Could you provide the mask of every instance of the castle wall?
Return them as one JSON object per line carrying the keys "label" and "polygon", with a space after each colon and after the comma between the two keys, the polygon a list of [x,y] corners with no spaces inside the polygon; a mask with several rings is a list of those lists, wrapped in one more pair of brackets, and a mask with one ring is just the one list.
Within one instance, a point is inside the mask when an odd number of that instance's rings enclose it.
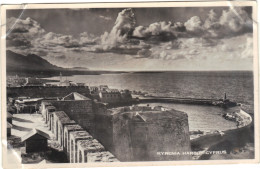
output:
{"label": "castle wall", "polygon": [[63,144],[64,149],[63,149],[67,154],[67,158],[70,159],[70,134],[71,132],[80,131],[84,131],[84,130],[80,125],[76,124],[72,125],[65,125],[64,128],[64,146]]}
{"label": "castle wall", "polygon": [[88,132],[84,131],[75,131],[70,133],[70,163],[77,163],[78,157],[77,157],[79,149],[78,148],[78,141],[83,140],[88,140],[93,139],[91,135]]}
{"label": "castle wall", "polygon": [[[129,130],[130,132],[130,125],[128,120],[125,120],[123,116],[114,116],[113,133],[114,146],[117,146],[117,148],[115,147],[113,148],[113,152],[117,157],[120,161],[131,161],[132,158],[133,160],[133,151],[131,143],[131,136]],[[116,139],[120,139],[120,141],[118,140]],[[124,152],[123,150],[124,148]]]}
{"label": "castle wall", "polygon": [[95,116],[93,111],[92,108],[92,101],[90,100],[70,100],[58,101],[54,100],[56,101],[50,101],[50,102],[56,109],[56,111],[64,111],[69,117],[69,118],[74,120],[85,129],[92,134],[94,133],[95,127],[94,120]]}
{"label": "castle wall", "polygon": [[[60,120],[62,119],[57,117],[56,118],[55,113],[48,113],[48,107],[46,112],[49,116],[48,120],[48,124],[52,124],[53,128],[52,131],[63,146],[65,153],[66,151],[71,162],[94,161],[113,160],[105,153],[101,153],[100,157],[91,157],[90,153],[97,153],[95,152],[89,152],[88,148],[84,147],[82,141],[79,143],[80,140],[89,140],[88,135],[98,140],[106,149],[108,151],[115,155],[115,157],[121,161],[156,161],[179,160],[187,160],[191,159],[191,156],[179,155],[160,155],[159,152],[177,152],[181,153],[190,151],[190,141],[188,123],[188,118],[186,113],[173,110],[167,110],[160,108],[153,109],[149,107],[126,107],[118,109],[107,109],[105,104],[93,102],[95,103],[93,105],[91,100],[70,100],[56,101],[53,100],[49,101],[56,109],[56,111],[64,111],[69,118],[76,121],[83,128],[74,127],[70,128]],[[97,152],[103,152],[106,150],[101,150]],[[87,129],[87,132],[81,129]],[[62,135],[60,139],[58,135]]]}
{"label": "castle wall", "polygon": [[95,119],[95,132],[93,136],[98,140],[105,146],[107,150],[112,151],[113,151],[114,146],[113,143],[113,116],[111,115],[100,114],[96,114]]}
{"label": "castle wall", "polygon": [[43,98],[50,97],[63,97],[73,92],[77,92],[85,96],[90,97],[90,95],[89,88],[86,86],[71,86],[67,87],[55,86],[46,87],[42,86],[24,86],[22,87],[7,87],[7,97],[12,97],[25,96],[35,98],[40,98],[45,97]]}
{"label": "castle wall", "polygon": [[113,151],[113,115],[111,115],[112,112],[106,108],[106,105],[102,103],[98,102],[94,102],[93,106],[93,110],[95,113],[95,117],[94,121],[95,125],[95,131],[93,135],[93,137],[100,141],[106,148],[107,150],[112,151]]}
{"label": "castle wall", "polygon": [[[190,151],[190,143],[188,123],[188,117],[184,112],[183,114],[173,111],[175,112],[169,112],[169,118],[160,118],[164,112],[157,113],[156,115],[149,112],[145,112],[141,115],[147,114],[144,119],[140,119],[135,117],[136,112],[126,113],[120,113],[114,117],[113,134],[114,150],[113,152],[120,161],[156,161],[179,160],[187,160],[191,159],[191,156],[175,155],[159,155],[158,152],[178,152],[180,153]],[[149,116],[152,116],[152,119],[148,120]]]}

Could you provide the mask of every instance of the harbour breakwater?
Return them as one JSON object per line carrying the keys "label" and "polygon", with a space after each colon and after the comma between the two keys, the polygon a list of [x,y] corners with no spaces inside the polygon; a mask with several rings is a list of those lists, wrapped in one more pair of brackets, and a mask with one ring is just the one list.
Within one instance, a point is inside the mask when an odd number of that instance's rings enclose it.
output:
{"label": "harbour breakwater", "polygon": [[238,104],[235,102],[230,101],[227,99],[211,99],[193,98],[187,98],[169,97],[145,97],[135,100],[140,103],[153,103],[157,102],[170,103],[174,103],[191,104],[204,105],[208,105],[224,107],[230,107],[235,106]]}
{"label": "harbour breakwater", "polygon": [[126,102],[110,103],[109,102],[108,107],[114,108],[116,107],[133,105],[137,104],[141,104],[148,103],[146,104],[153,103],[172,103],[187,104],[200,105],[217,106],[225,108],[232,107],[239,105],[241,104],[234,102],[227,99],[212,99],[194,98],[188,98],[170,97],[166,97],[148,96],[143,96],[139,97],[139,95],[135,95],[132,100]]}
{"label": "harbour breakwater", "polygon": [[[254,123],[253,124],[253,119],[250,114],[246,112],[243,108],[240,108],[240,111],[236,113],[239,117],[239,122],[237,128],[238,129],[232,129],[224,131],[218,131],[201,136],[192,140],[191,141],[191,145],[192,151],[206,151],[210,152],[215,151],[224,151],[228,154],[232,151],[244,146],[249,142],[253,142],[254,132],[253,134],[251,129]],[[212,154],[202,154],[198,159],[202,160],[206,160],[210,158]]]}

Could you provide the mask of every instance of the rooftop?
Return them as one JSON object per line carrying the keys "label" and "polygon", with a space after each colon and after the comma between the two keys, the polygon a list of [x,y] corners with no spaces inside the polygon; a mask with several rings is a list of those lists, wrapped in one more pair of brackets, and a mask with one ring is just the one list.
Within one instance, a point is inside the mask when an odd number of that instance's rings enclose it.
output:
{"label": "rooftop", "polygon": [[104,90],[99,91],[102,93],[115,93],[120,94],[119,90],[117,89],[106,89]]}
{"label": "rooftop", "polygon": [[7,123],[7,128],[12,128],[13,125],[8,122]]}
{"label": "rooftop", "polygon": [[62,98],[64,99],[61,100],[92,100],[76,92],[72,92],[74,93],[71,93],[68,95]]}
{"label": "rooftop", "polygon": [[113,109],[113,114],[122,115],[123,115],[123,117],[130,119],[134,121],[141,122],[152,122],[160,120],[165,120],[181,118],[187,117],[187,114],[183,112],[172,109],[166,109],[162,107],[157,107],[139,106],[135,106],[133,107],[129,107],[117,108]]}
{"label": "rooftop", "polygon": [[21,100],[17,99],[16,102],[20,104],[26,103],[29,102],[36,102],[43,99],[44,98],[31,98],[29,99],[23,99]]}
{"label": "rooftop", "polygon": [[13,116],[11,113],[7,112],[7,118],[12,118]]}
{"label": "rooftop", "polygon": [[21,140],[23,142],[35,135],[37,134],[47,139],[50,139],[50,136],[46,133],[38,129],[37,129],[33,128],[35,129],[30,130],[27,134],[22,137]]}

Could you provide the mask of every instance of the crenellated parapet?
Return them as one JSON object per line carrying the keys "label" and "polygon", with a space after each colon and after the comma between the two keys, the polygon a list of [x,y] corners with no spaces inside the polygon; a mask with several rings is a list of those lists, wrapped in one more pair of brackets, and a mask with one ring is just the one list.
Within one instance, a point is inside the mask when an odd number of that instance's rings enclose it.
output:
{"label": "crenellated parapet", "polygon": [[[45,120],[46,123],[54,135],[55,140],[57,140],[62,150],[66,153],[68,158],[71,163],[75,163],[98,162],[116,162],[118,161],[112,153],[107,151],[104,147],[98,140],[94,139],[90,133],[85,130],[86,128],[81,126],[75,121],[71,119],[65,111],[57,111],[61,108],[58,107],[59,104],[52,104],[57,101],[42,101],[40,112]],[[83,101],[86,100],[90,100],[83,97]],[[79,97],[79,94],[74,96]],[[68,100],[64,101],[68,103]],[[92,106],[91,109],[92,111]]]}

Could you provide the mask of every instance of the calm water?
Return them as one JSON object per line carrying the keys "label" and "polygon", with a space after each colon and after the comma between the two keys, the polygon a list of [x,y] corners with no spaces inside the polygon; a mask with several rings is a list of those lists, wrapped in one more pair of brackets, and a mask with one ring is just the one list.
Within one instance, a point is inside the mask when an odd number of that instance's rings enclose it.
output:
{"label": "calm water", "polygon": [[[157,106],[159,105],[164,107],[181,111],[185,112],[188,114],[189,128],[190,131],[196,130],[207,131],[213,131],[215,130],[224,131],[224,130],[236,128],[236,123],[234,122],[228,121],[224,119],[221,115],[226,112],[232,112],[237,111],[238,107],[231,108],[225,110],[219,107],[211,106],[191,105],[180,104],[170,103],[172,104],[166,103],[150,103],[149,106]],[[145,105],[143,104],[139,104],[143,106]]]}
{"label": "calm water", "polygon": [[[253,106],[253,72],[165,72],[163,73],[135,73],[115,74],[93,75],[78,75],[63,77],[64,81],[66,79],[76,82],[85,83],[90,86],[101,85],[107,85],[111,88],[123,89],[127,89],[141,91],[158,96],[188,97],[195,98],[222,98],[226,91],[228,99],[245,104]],[[219,129],[228,128],[233,126],[236,124],[222,119],[219,114],[223,111],[221,108],[213,107],[170,104],[164,106],[187,112],[189,116],[190,126],[190,130],[197,129],[206,129],[204,128]],[[59,77],[47,78],[52,79],[59,80]]]}

